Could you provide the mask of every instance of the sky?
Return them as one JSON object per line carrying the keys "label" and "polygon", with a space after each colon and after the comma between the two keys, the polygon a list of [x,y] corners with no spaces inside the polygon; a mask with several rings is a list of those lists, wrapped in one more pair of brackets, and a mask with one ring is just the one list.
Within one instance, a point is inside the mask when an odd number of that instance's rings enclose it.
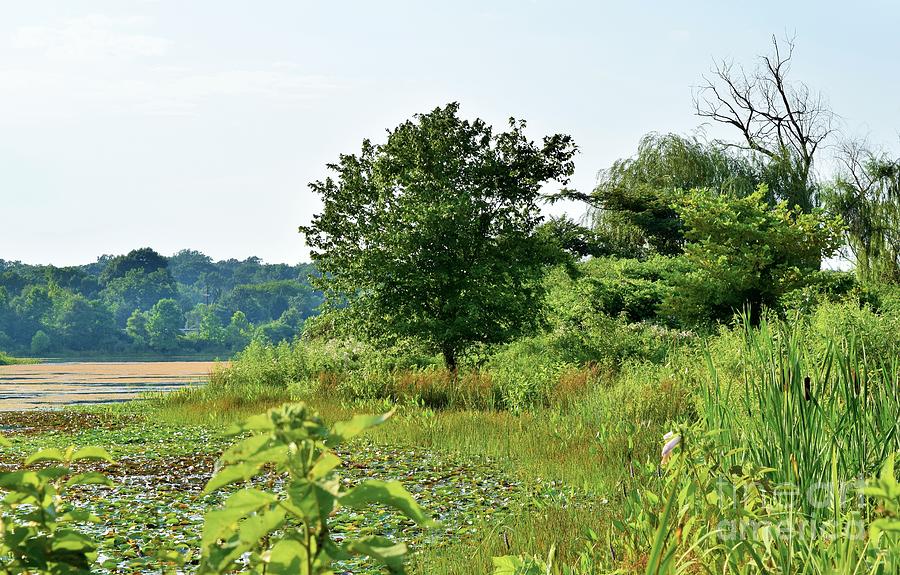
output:
{"label": "sky", "polygon": [[[843,133],[896,150],[900,131],[899,4],[891,1],[830,2],[716,1],[647,2],[495,1],[399,1],[59,0],[0,1],[0,259],[71,266],[147,245],[167,255],[185,248],[200,250],[216,259],[259,257],[268,262],[298,263],[310,256],[296,227],[309,221],[321,205],[306,185],[327,175],[326,165],[343,153],[357,153],[364,137],[383,142],[386,130],[417,113],[457,100],[465,117],[480,117],[499,127],[511,116],[527,120],[531,138],[553,133],[571,133],[580,149],[571,186],[588,192],[600,170],[635,151],[639,138],[650,131],[693,134],[702,122],[693,115],[692,90],[719,58],[749,65],[769,48],[772,34],[796,38],[792,76],[823,93],[838,116]],[[580,205],[548,207],[548,214],[581,215]],[[717,127],[706,127],[706,137],[733,136]]]}

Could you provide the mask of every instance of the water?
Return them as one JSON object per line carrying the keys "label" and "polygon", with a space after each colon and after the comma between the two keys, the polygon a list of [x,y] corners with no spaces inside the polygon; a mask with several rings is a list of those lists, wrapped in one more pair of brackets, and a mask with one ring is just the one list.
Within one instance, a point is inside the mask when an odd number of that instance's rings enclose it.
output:
{"label": "water", "polygon": [[189,385],[198,385],[206,382],[209,374],[215,363],[207,361],[118,361],[114,362],[92,361],[0,366],[0,410],[22,410],[56,408],[65,405],[118,402],[132,399],[149,392],[166,392]]}

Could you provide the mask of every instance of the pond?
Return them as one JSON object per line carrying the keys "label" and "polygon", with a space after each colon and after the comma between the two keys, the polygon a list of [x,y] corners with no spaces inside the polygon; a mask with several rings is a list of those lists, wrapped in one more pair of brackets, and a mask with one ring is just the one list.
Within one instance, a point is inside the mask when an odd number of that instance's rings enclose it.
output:
{"label": "pond", "polygon": [[216,362],[207,361],[95,362],[66,362],[0,366],[0,411],[42,409],[74,404],[105,403],[129,400],[148,392],[164,392],[186,386],[205,383]]}

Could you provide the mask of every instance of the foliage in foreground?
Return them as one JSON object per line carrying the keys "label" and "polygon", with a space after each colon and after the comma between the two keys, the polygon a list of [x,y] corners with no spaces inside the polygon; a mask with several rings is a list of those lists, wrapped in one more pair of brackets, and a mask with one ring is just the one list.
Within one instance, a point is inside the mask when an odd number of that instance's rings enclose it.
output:
{"label": "foliage in foreground", "polygon": [[[237,572],[330,575],[333,561],[360,555],[374,559],[396,573],[402,573],[406,544],[375,535],[334,540],[328,524],[338,507],[360,509],[375,505],[396,509],[422,528],[436,525],[398,481],[367,480],[346,490],[335,472],[342,462],[331,449],[386,421],[393,412],[377,416],[360,415],[327,428],[317,414],[304,404],[285,404],[233,427],[230,433],[244,437],[221,455],[217,471],[206,485],[205,493],[227,490],[230,494],[222,506],[204,515],[199,572],[212,574]],[[77,472],[72,467],[82,460],[114,461],[104,449],[94,447],[62,449],[50,448],[38,451],[24,460],[25,469],[0,473],[0,489],[5,493],[0,503],[0,573],[88,574],[98,558],[96,542],[78,526],[100,522],[100,518],[66,500],[69,488],[112,484],[104,475],[93,471]],[[159,564],[184,561],[180,554],[158,550]],[[278,486],[273,492],[257,487],[264,475],[284,478],[268,484]],[[112,569],[118,564],[118,558],[109,558],[102,567]],[[247,484],[238,490],[227,488],[236,483]]]}
{"label": "foliage in foreground", "polygon": [[218,471],[205,487],[206,493],[219,490],[233,483],[247,481],[270,469],[287,476],[278,494],[246,486],[229,496],[223,507],[206,514],[202,538],[202,560],[200,573],[220,573],[233,571],[240,560],[254,573],[318,575],[331,573],[332,561],[356,555],[367,555],[386,565],[394,572],[402,572],[406,545],[380,536],[345,539],[339,545],[330,537],[328,519],[338,506],[361,508],[375,504],[385,505],[401,512],[421,526],[432,526],[433,522],[399,482],[368,480],[345,491],[334,471],[342,462],[330,449],[389,419],[391,412],[378,416],[358,416],[327,428],[315,412],[302,403],[286,405],[250,419],[232,429],[233,434],[252,434],[223,453]]}
{"label": "foliage in foreground", "polygon": [[[0,490],[5,492],[0,502],[0,572],[12,574],[23,573],[45,573],[55,575],[87,573],[97,558],[96,545],[93,540],[78,529],[79,525],[100,521],[97,517],[66,502],[64,496],[69,489],[76,486],[109,485],[109,479],[97,472],[75,472],[72,465],[83,460],[113,460],[105,450],[95,447],[76,448],[70,447],[64,451],[53,448],[39,451],[26,458],[23,470],[0,473]],[[4,438],[0,443],[7,447],[8,443]],[[37,469],[33,464],[44,464]]]}

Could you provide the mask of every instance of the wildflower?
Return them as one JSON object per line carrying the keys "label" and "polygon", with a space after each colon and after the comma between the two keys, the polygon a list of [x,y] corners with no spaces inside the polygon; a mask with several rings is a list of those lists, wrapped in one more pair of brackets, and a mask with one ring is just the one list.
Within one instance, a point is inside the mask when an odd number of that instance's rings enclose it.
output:
{"label": "wildflower", "polygon": [[670,458],[671,454],[675,447],[679,445],[681,441],[681,436],[669,431],[663,437],[666,442],[662,449],[661,455],[662,459],[661,462],[664,466]]}

